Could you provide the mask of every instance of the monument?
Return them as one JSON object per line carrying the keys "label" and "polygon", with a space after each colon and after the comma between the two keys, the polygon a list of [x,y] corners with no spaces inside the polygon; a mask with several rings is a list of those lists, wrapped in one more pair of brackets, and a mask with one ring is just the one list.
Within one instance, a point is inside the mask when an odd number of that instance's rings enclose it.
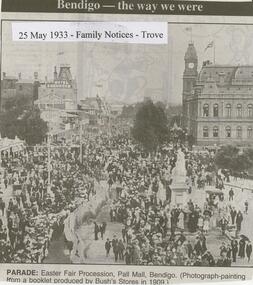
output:
{"label": "monument", "polygon": [[177,205],[181,206],[186,204],[187,200],[187,192],[186,175],[185,160],[185,156],[181,149],[179,149],[177,153],[177,159],[175,168],[173,169],[172,176],[173,174],[172,178],[171,191],[172,189],[171,198],[171,204],[177,206]]}

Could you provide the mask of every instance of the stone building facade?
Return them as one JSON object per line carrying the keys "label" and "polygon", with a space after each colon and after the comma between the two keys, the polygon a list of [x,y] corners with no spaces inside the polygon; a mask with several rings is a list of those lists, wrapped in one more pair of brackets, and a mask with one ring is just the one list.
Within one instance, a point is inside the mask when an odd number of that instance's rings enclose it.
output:
{"label": "stone building facade", "polygon": [[196,50],[193,43],[189,43],[184,59],[185,61],[185,68],[183,76],[183,119],[184,125],[196,140],[196,145],[215,145],[234,144],[244,146],[253,144],[253,66],[240,66],[222,65],[214,64],[208,61],[204,63],[198,73],[198,59]]}

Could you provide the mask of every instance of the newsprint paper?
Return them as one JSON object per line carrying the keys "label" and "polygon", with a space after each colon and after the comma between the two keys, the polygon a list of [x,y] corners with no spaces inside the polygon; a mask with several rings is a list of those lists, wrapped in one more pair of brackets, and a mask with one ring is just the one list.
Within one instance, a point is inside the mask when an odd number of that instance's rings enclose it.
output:
{"label": "newsprint paper", "polygon": [[199,282],[252,281],[253,269],[253,7],[252,1],[130,0],[1,0],[1,69],[0,128],[0,281],[14,283],[162,285],[176,283]]}

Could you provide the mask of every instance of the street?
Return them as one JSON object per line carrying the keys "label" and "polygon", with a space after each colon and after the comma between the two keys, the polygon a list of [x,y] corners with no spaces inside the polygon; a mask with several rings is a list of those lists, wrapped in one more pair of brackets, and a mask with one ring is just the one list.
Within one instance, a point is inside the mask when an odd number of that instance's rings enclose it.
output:
{"label": "street", "polygon": [[[112,239],[115,234],[118,239],[122,237],[121,231],[123,226],[119,223],[114,223],[110,222],[109,211],[109,205],[107,205],[101,211],[96,221],[99,223],[106,220],[107,224],[107,229],[103,241],[100,237],[96,242],[94,239],[94,234],[89,235],[89,245],[85,251],[86,253],[85,263],[90,264],[115,264],[113,253],[111,248],[109,257],[106,257],[105,250],[105,242],[107,238]],[[251,206],[252,204],[253,196],[250,190],[243,190],[235,187],[240,187],[240,185],[251,185],[252,181],[242,181],[238,180],[233,182],[228,185],[225,185],[224,194],[224,202],[236,207],[237,210],[244,212],[244,202],[247,200]],[[218,227],[210,230],[206,236],[206,241],[208,249],[211,251],[215,259],[220,258],[220,247],[222,242],[229,243],[231,242],[226,236],[222,236],[221,229]],[[253,240],[253,224],[249,221],[253,214],[253,207],[249,207],[248,215],[244,214],[241,233],[247,236],[251,240]],[[193,187],[191,194],[187,194],[187,200],[191,200],[195,203],[202,207],[206,198],[206,194],[204,190]],[[87,242],[87,231],[93,231],[93,226],[83,225],[78,231],[84,242]],[[242,259],[238,257],[236,263],[232,263],[232,266],[247,266],[252,265],[253,261],[248,262],[246,259]],[[228,203],[229,197],[228,193],[231,187],[233,187],[235,193],[233,201]],[[193,243],[195,239],[195,234],[185,233],[187,238]],[[117,261],[117,264],[124,264],[124,261]]]}

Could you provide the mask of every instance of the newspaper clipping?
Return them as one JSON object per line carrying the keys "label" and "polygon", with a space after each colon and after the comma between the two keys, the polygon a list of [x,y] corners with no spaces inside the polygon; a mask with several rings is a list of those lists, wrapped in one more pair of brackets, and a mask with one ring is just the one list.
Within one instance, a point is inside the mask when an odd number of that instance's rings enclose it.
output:
{"label": "newspaper clipping", "polygon": [[1,18],[1,82],[0,107],[0,281],[15,283],[88,284],[148,284],[161,285],[186,282],[235,281],[251,280],[253,272],[252,242],[253,238],[253,8],[252,2],[174,1],[137,1],[114,0],[109,1],[21,0],[3,0]]}

